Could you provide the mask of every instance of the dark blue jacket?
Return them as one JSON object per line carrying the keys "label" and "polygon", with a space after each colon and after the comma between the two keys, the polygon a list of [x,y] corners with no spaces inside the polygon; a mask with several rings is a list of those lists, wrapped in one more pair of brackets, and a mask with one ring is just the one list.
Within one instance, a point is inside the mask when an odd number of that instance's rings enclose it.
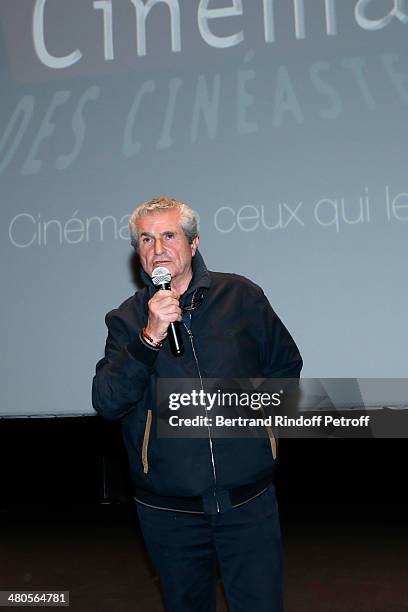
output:
{"label": "dark blue jacket", "polygon": [[160,352],[150,348],[140,339],[140,331],[147,323],[147,303],[155,290],[148,276],[144,275],[147,287],[138,291],[118,308],[108,313],[105,319],[108,331],[104,358],[98,362],[92,388],[93,407],[101,415],[110,420],[122,419],[122,428],[137,499],[152,506],[197,512],[217,510],[240,504],[261,491],[272,481],[276,462],[276,446],[271,429],[267,438],[255,439],[230,438],[172,439],[157,436],[156,378],[226,378],[298,378],[302,367],[302,360],[295,343],[258,286],[242,276],[208,271],[198,251],[193,259],[193,278],[181,301],[184,310],[182,330],[185,352],[182,357],[174,358],[166,341]]}

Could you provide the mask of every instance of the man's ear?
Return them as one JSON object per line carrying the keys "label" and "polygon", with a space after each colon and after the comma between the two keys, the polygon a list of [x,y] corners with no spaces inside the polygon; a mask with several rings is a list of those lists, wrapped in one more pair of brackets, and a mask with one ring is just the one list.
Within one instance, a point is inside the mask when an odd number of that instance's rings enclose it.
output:
{"label": "man's ear", "polygon": [[199,244],[199,236],[196,236],[193,240],[190,246],[191,248],[192,256],[193,258],[195,254]]}

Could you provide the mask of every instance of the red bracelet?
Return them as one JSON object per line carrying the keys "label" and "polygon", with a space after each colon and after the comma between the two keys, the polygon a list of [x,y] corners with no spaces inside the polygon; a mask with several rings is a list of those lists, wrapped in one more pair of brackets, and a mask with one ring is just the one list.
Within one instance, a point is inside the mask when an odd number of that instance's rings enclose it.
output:
{"label": "red bracelet", "polygon": [[145,340],[146,340],[156,348],[158,349],[162,348],[163,343],[162,342],[162,341],[157,342],[147,333],[146,328],[143,328],[142,331],[142,335]]}

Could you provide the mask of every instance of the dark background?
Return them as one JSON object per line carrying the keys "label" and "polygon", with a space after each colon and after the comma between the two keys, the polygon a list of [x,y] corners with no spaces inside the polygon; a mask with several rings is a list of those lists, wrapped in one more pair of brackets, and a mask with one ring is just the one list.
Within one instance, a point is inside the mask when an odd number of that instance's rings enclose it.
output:
{"label": "dark background", "polygon": [[[122,443],[120,423],[106,422],[99,417],[86,417],[42,419],[38,418],[0,420],[0,448],[1,470],[0,495],[2,512],[7,514],[20,505],[52,507],[107,503],[128,504],[132,497],[132,487],[128,471],[127,457]],[[281,439],[279,443],[279,463],[277,475],[277,486],[282,516],[299,517],[311,516],[323,520],[330,517],[341,516],[357,520],[362,516],[380,519],[405,516],[404,491],[406,456],[406,441],[402,439],[331,439]]]}
{"label": "dark background", "polygon": [[[145,551],[138,524],[119,423],[106,422],[97,417],[0,420],[0,584],[2,590],[70,590],[70,609],[86,612],[163,612],[163,607],[157,577]],[[405,489],[406,444],[404,439],[281,439],[277,482],[284,550],[286,612],[374,612],[401,612],[408,610],[406,553],[408,541],[406,521]],[[220,579],[218,583],[218,610],[228,611]]]}

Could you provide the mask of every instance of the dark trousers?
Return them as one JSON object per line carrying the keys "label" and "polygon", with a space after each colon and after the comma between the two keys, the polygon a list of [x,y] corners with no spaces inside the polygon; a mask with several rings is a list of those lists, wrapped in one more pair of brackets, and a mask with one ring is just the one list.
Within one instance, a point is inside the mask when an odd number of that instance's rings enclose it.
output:
{"label": "dark trousers", "polygon": [[273,485],[263,493],[247,503],[223,513],[214,515],[185,513],[155,509],[138,503],[137,510],[146,546],[160,580],[167,612],[216,612],[216,586],[215,566],[218,562],[230,612],[282,612],[282,571],[280,531],[277,505]]}

